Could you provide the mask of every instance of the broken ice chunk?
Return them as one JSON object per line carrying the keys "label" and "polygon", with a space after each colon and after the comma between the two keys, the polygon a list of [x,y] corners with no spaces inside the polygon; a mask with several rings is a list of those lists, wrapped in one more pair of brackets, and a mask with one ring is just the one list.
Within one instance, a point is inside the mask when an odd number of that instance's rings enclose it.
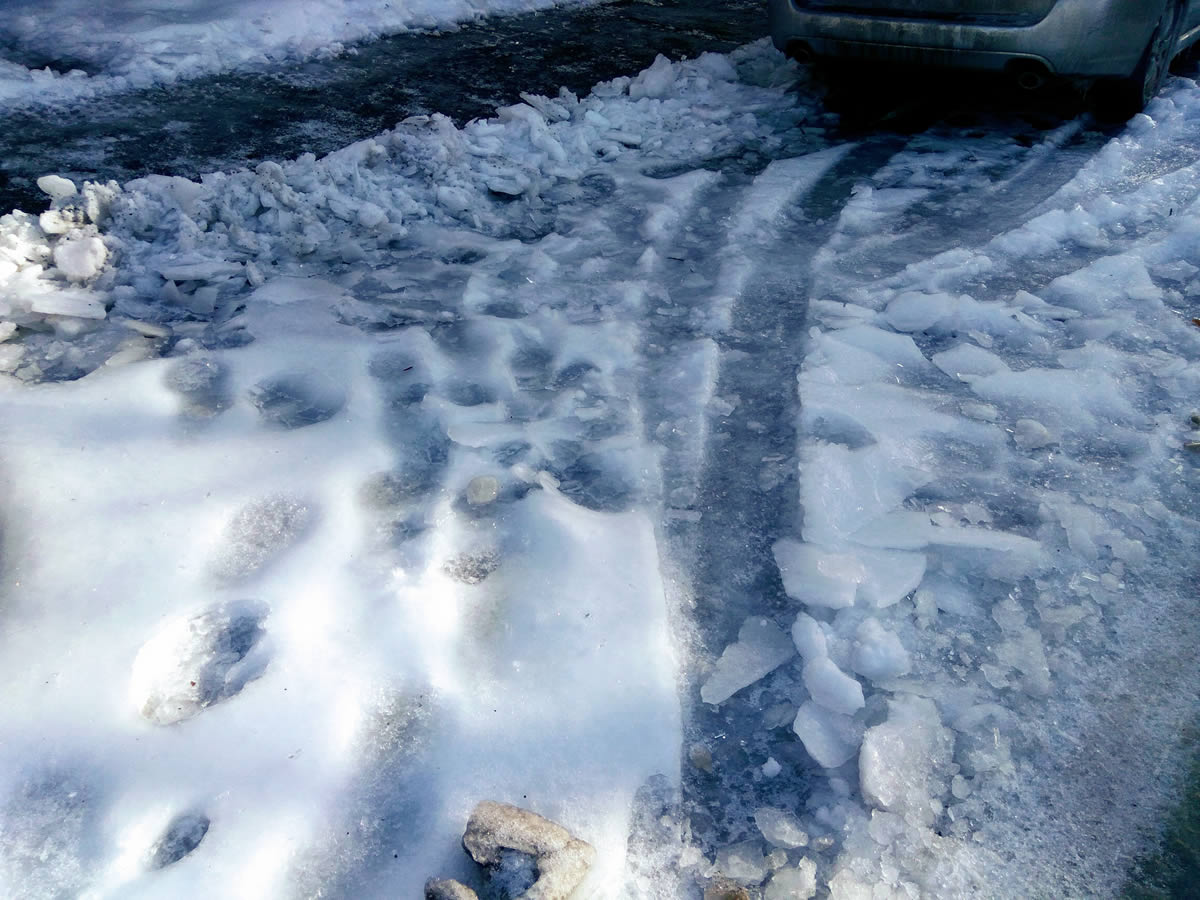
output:
{"label": "broken ice chunk", "polygon": [[94,235],[85,237],[74,237],[63,240],[54,248],[54,258],[55,264],[68,280],[75,282],[84,282],[94,278],[102,269],[107,259],[108,251],[102,240]]}
{"label": "broken ice chunk", "polygon": [[674,86],[676,77],[675,68],[669,59],[659,54],[652,65],[641,72],[633,79],[628,88],[630,98],[635,101],[644,98],[651,98],[660,99],[666,96]]}
{"label": "broken ice chunk", "polygon": [[929,515],[920,511],[898,510],[880,517],[853,533],[851,539],[857,544],[869,547],[885,549],[918,550],[927,547],[930,542],[931,519]]}
{"label": "broken ice chunk", "polygon": [[717,852],[716,867],[721,873],[732,880],[745,884],[760,884],[770,872],[759,841],[749,840],[722,848]]}
{"label": "broken ice chunk", "polygon": [[859,583],[867,576],[864,567],[852,554],[830,552],[814,545],[783,538],[774,545],[774,554],[787,594],[791,597],[811,605],[839,609],[853,606]]}
{"label": "broken ice chunk", "polygon": [[936,812],[935,802],[945,792],[944,775],[952,761],[954,737],[943,725],[935,703],[925,698],[909,696],[890,701],[887,721],[865,731],[860,756],[860,783],[863,797],[874,806],[895,813],[916,824],[928,826],[933,824]]}
{"label": "broken ice chunk", "polygon": [[975,345],[966,343],[961,343],[948,350],[932,356],[932,362],[946,374],[961,381],[969,381],[973,376],[994,374],[998,372],[1007,371],[1008,367],[999,356]]}
{"label": "broken ice chunk", "polygon": [[851,759],[858,750],[861,739],[861,731],[850,717],[835,713],[821,707],[812,701],[806,701],[798,711],[793,727],[811,757],[824,768],[836,768]]}
{"label": "broken ice chunk", "polygon": [[67,199],[77,194],[77,188],[73,181],[61,176],[50,174],[38,178],[36,183],[39,189],[51,197],[54,201]]}
{"label": "broken ice chunk", "polygon": [[806,662],[827,656],[828,652],[826,637],[819,623],[811,616],[805,613],[799,613],[792,627],[792,635],[793,641],[798,651]]}
{"label": "broken ice chunk", "polygon": [[764,894],[764,900],[808,900],[816,894],[817,883],[816,878],[816,864],[810,859],[804,858],[795,867],[779,869],[767,884]]}
{"label": "broken ice chunk", "polygon": [[786,811],[769,807],[761,807],[754,812],[754,820],[760,832],[773,846],[791,849],[807,846],[810,838],[796,817]]}
{"label": "broken ice chunk", "polygon": [[705,703],[720,704],[740,690],[764,677],[795,654],[795,647],[789,635],[769,620],[757,616],[745,620],[739,632],[737,641],[726,648],[717,662],[712,673],[701,688],[701,698]]}
{"label": "broken ice chunk", "polygon": [[107,314],[104,297],[85,289],[68,288],[61,290],[54,290],[33,296],[30,306],[31,311],[43,315],[66,316],[91,319],[104,319]]}
{"label": "broken ice chunk", "polygon": [[1002,643],[996,649],[996,657],[1002,663],[1018,670],[1024,676],[1022,685],[1027,692],[1035,696],[1047,696],[1051,690],[1051,677],[1042,641],[1038,632],[1031,628],[1021,628],[1017,636]]}
{"label": "broken ice chunk", "polygon": [[856,555],[865,566],[866,576],[859,587],[858,597],[868,605],[877,608],[889,607],[897,603],[915,590],[924,578],[928,560],[924,553],[895,550],[862,550],[856,551]]}
{"label": "broken ice chunk", "polygon": [[835,663],[826,656],[808,662],[803,669],[803,679],[805,686],[816,703],[829,710],[846,715],[851,715],[866,704],[861,686],[857,680],[841,671]]}
{"label": "broken ice chunk", "polygon": [[889,304],[884,315],[886,322],[900,332],[921,332],[954,313],[958,305],[955,297],[945,293],[928,294],[920,292],[907,292],[900,295]]}
{"label": "broken ice chunk", "polygon": [[1054,442],[1054,439],[1048,429],[1038,421],[1026,418],[1017,420],[1013,433],[1014,442],[1021,450],[1030,450],[1042,448]]}
{"label": "broken ice chunk", "polygon": [[856,643],[853,654],[852,666],[855,671],[873,681],[877,681],[897,677],[911,671],[911,658],[895,633],[885,630],[875,618],[868,618],[858,627],[856,635]]}
{"label": "broken ice chunk", "polygon": [[835,552],[813,545],[783,538],[774,545],[774,554],[788,595],[810,605],[838,609],[853,606],[857,597],[872,607],[881,608],[895,604],[917,588],[925,574],[926,558],[922,553],[897,550],[856,549],[854,553]]}

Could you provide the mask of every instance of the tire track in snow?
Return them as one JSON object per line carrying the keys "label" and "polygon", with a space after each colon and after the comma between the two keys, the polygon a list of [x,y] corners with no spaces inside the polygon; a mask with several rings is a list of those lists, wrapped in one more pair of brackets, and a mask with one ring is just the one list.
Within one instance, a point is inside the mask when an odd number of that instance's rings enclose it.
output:
{"label": "tire track in snow", "polygon": [[[837,219],[822,214],[845,203],[856,180],[879,165],[880,147],[870,142],[831,148],[804,157],[778,161],[752,179],[727,175],[707,186],[686,229],[660,238],[656,245],[661,282],[682,313],[648,320],[642,393],[649,438],[660,442],[665,514],[660,533],[664,571],[677,639],[687,647],[681,682],[685,722],[683,801],[693,832],[710,849],[744,834],[748,815],[767,789],[750,748],[725,738],[730,729],[725,712],[699,704],[697,692],[704,673],[695,662],[714,659],[747,615],[788,605],[769,548],[778,535],[792,527],[796,514],[794,465],[795,373],[804,353],[809,261]],[[692,382],[690,405],[684,410],[664,400],[679,396],[665,385],[681,377]],[[711,765],[696,765],[696,746],[712,756]]]}

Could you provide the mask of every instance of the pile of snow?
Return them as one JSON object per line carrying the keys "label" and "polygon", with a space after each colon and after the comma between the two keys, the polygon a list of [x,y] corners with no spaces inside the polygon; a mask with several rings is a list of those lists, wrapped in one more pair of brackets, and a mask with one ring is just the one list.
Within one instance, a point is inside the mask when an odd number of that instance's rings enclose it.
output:
{"label": "pile of snow", "polygon": [[[0,340],[19,329],[56,335],[46,349],[0,352],[0,373],[15,371],[22,380],[77,377],[130,346],[97,323],[108,316],[149,337],[183,333],[216,347],[239,339],[231,322],[247,291],[294,270],[306,273],[315,265],[343,272],[414,244],[429,226],[463,228],[482,235],[531,241],[567,226],[556,220],[561,205],[599,200],[613,189],[605,170],[621,163],[701,162],[749,147],[780,153],[789,126],[806,114],[789,96],[768,86],[794,79],[794,69],[761,44],[729,57],[710,54],[674,65],[662,58],[640,76],[604,83],[582,100],[564,89],[555,99],[526,95],[524,103],[499,110],[497,119],[473,121],[460,129],[442,115],[414,117],[374,139],[362,141],[319,160],[309,154],[283,164],[267,162],[250,171],[205,175],[198,181],[155,175],[125,185],[88,183],[78,188],[65,178],[43,178],[38,182],[53,202],[39,217],[18,211],[0,218]],[[343,302],[343,319],[368,328],[438,314],[414,309],[412,303],[364,304],[349,298]],[[470,296],[486,297],[486,285],[479,281]],[[646,227],[664,226],[651,216]]]}
{"label": "pile of snow", "polygon": [[104,93],[173,83],[181,79],[239,68],[344,53],[348,44],[412,30],[445,28],[491,15],[507,15],[596,0],[249,0],[215,3],[210,0],[175,0],[169,4],[139,0],[102,6],[73,0],[15,0],[5,4],[5,15],[0,22],[0,105],[42,104],[84,99]]}

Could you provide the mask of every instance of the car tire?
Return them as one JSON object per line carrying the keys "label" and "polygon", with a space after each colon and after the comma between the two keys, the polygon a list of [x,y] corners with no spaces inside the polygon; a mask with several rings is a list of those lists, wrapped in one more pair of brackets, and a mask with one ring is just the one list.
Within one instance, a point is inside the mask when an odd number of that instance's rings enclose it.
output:
{"label": "car tire", "polygon": [[1158,24],[1134,73],[1129,78],[1100,82],[1093,88],[1095,113],[1102,119],[1113,121],[1124,121],[1143,111],[1160,90],[1175,56],[1184,21],[1184,5],[1182,0],[1168,0]]}

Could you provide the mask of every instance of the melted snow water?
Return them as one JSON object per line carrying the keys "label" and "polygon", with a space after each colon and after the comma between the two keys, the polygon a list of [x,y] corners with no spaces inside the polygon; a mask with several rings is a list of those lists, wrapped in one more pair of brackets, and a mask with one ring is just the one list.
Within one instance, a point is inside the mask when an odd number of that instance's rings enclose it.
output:
{"label": "melted snow water", "polygon": [[[41,208],[44,198],[35,187],[36,178],[51,171],[76,179],[125,181],[151,173],[197,176],[203,172],[240,167],[265,159],[292,158],[306,151],[321,155],[391,127],[409,115],[439,112],[461,122],[494,114],[496,107],[518,101],[520,92],[552,94],[561,86],[583,93],[601,81],[646,67],[659,52],[677,59],[707,51],[725,52],[766,33],[765,12],[757,0],[694,3],[681,0],[619,0],[599,6],[496,18],[441,32],[402,34],[358,46],[337,57],[284,68],[210,76],[105,98],[74,108],[14,112],[0,118],[0,210]],[[77,62],[40,57],[26,61],[60,70],[80,67]]]}

